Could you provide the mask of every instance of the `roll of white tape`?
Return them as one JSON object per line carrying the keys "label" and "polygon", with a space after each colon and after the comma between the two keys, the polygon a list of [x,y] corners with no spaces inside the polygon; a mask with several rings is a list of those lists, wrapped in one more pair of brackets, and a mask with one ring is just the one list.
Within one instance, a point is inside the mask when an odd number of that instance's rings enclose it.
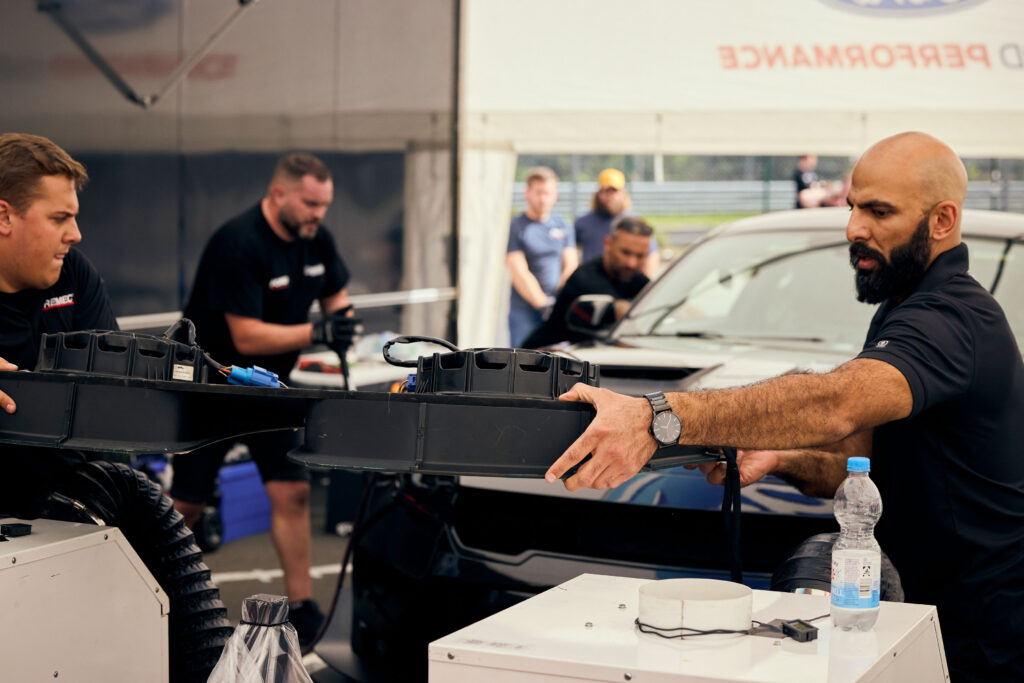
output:
{"label": "roll of white tape", "polygon": [[638,619],[641,624],[663,631],[671,631],[665,635],[679,635],[671,630],[683,628],[704,631],[721,629],[734,630],[745,630],[751,628],[752,598],[753,594],[751,589],[741,584],[711,579],[668,579],[646,583],[639,588],[639,608]]}

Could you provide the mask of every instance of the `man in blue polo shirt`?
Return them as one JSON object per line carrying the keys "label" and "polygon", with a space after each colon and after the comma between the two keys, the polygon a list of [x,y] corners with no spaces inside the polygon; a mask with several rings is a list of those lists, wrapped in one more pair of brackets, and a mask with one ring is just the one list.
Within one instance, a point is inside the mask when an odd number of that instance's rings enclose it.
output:
{"label": "man in blue polo shirt", "polygon": [[[948,146],[923,133],[904,133],[878,142],[856,163],[848,196],[851,213],[847,229],[859,300],[880,304],[859,356],[829,373],[785,376],[740,389],[632,398],[579,384],[562,398],[592,402],[598,412],[590,426],[548,471],[552,482],[591,452],[594,456],[566,481],[567,489],[614,487],[629,479],[662,444],[651,435],[652,411],[665,423],[678,416],[679,443],[742,446],[740,472],[743,485],[775,473],[811,495],[831,497],[842,480],[847,455],[868,455],[883,501],[883,515],[875,533],[900,573],[907,601],[937,605],[952,681],[1024,681],[1024,408],[1024,361],[1001,307],[968,272],[968,248],[961,243],[961,216],[968,181],[964,166]],[[701,466],[715,484],[724,480],[723,466]]]}
{"label": "man in blue polo shirt", "polygon": [[557,199],[558,177],[549,167],[534,167],[528,172],[525,196],[527,209],[511,221],[507,250],[506,262],[511,278],[512,289],[510,299],[509,320],[510,347],[518,347],[530,332],[541,324],[554,301],[556,293],[578,265],[574,230],[564,219],[551,213]]}

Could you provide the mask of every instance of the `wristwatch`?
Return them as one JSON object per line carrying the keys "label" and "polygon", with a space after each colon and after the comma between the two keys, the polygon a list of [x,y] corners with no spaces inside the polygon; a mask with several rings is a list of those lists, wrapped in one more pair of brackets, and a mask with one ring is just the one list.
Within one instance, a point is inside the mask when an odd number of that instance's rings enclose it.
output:
{"label": "wristwatch", "polygon": [[660,448],[676,445],[681,434],[681,419],[675,414],[663,392],[645,393],[645,398],[650,402],[653,412],[651,424],[649,431],[657,442]]}

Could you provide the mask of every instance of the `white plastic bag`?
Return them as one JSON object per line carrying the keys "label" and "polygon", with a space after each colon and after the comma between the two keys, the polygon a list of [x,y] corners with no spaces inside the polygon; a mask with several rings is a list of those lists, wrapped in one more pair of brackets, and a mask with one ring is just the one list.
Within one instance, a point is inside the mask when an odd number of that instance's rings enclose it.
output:
{"label": "white plastic bag", "polygon": [[285,596],[258,594],[245,599],[242,606],[242,620],[227,643],[218,662],[208,679],[208,683],[313,683],[301,660],[301,651],[296,631],[288,620],[288,602]]}

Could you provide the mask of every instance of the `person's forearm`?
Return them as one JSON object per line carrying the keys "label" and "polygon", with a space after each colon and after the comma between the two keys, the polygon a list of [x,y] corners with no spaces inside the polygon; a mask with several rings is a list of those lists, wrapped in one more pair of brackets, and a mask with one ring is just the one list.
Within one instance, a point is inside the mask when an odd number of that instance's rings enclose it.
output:
{"label": "person's forearm", "polygon": [[780,377],[753,386],[730,390],[669,394],[669,400],[682,421],[681,443],[696,445],[729,445],[747,449],[800,449],[836,443],[854,433],[887,421],[907,416],[910,407],[884,396],[885,387],[876,387],[876,395],[869,400],[864,395],[864,374],[846,370],[852,363],[826,375],[797,374]]}
{"label": "person's forearm", "polygon": [[650,279],[654,279],[660,265],[660,252],[656,251],[652,251],[646,257],[641,271]]}
{"label": "person's forearm", "polygon": [[806,449],[782,452],[779,456],[779,467],[771,473],[795,487],[807,496],[831,499],[845,475],[845,458],[835,452],[823,450]]}
{"label": "person's forearm", "polygon": [[229,315],[229,327],[234,345],[242,355],[273,355],[291,352],[308,347],[311,342],[312,323],[305,323],[290,325],[284,325],[244,318],[233,321]]}
{"label": "person's forearm", "polygon": [[513,275],[512,282],[514,288],[532,307],[539,310],[545,307],[548,302],[548,296],[544,292],[536,278],[533,274],[528,272],[523,274]]}
{"label": "person's forearm", "polygon": [[562,259],[561,262],[562,268],[557,288],[560,291],[567,281],[576,270],[579,264],[579,256],[575,247],[563,249]]}
{"label": "person's forearm", "polygon": [[831,498],[847,474],[846,469],[847,458],[855,456],[870,457],[873,431],[865,430],[849,437],[838,443],[822,449],[808,449],[778,452],[779,463],[772,473],[798,488],[804,494],[815,497]]}

